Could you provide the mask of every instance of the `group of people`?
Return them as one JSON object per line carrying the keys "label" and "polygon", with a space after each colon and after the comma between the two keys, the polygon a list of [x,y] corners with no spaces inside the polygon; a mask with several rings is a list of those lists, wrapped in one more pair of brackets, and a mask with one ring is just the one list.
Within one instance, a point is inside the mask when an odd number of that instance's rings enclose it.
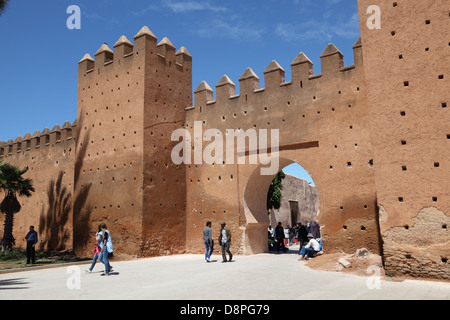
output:
{"label": "group of people", "polygon": [[[287,236],[281,222],[279,222],[274,231],[269,225],[269,239],[276,239],[278,253],[282,249],[285,253],[287,250],[285,246],[284,239],[294,237],[299,240],[300,248],[299,255],[303,255],[299,260],[308,259],[322,250],[320,228],[316,221],[307,226],[298,221],[294,228],[290,229],[289,235]],[[92,273],[97,261],[103,262],[106,270],[100,275],[108,277],[113,269],[109,262],[109,258],[113,256],[113,246],[110,233],[105,223],[101,223],[96,234],[95,251],[94,257],[91,265],[87,272]],[[230,250],[231,240],[231,231],[226,227],[226,223],[222,221],[218,239],[222,254],[222,262],[231,262],[233,256]],[[205,260],[207,263],[211,262],[211,256],[214,250],[214,241],[212,235],[212,222],[208,221],[203,231],[203,239],[205,246]],[[30,231],[25,238],[27,242],[27,264],[31,262],[35,264],[35,246],[38,241],[38,236],[33,226],[30,226]]]}
{"label": "group of people", "polygon": [[[113,246],[111,238],[110,233],[105,223],[103,223],[98,226],[98,232],[96,233],[95,252],[93,260],[91,267],[86,271],[91,273],[96,264],[97,260],[101,262],[105,265],[105,272],[101,274],[102,276],[109,275],[113,268],[109,263],[108,257],[109,258],[113,256]],[[29,231],[25,237],[27,244],[26,248],[27,260],[27,264],[35,264],[35,247],[38,241],[38,235],[33,226],[29,226]]]}
{"label": "group of people", "polygon": [[98,232],[96,233],[95,252],[93,260],[91,266],[87,271],[91,274],[96,264],[97,260],[103,263],[105,267],[105,271],[100,275],[105,276],[109,276],[113,268],[110,264],[108,258],[113,257],[113,246],[110,233],[105,223],[101,223],[98,227]]}
{"label": "group of people", "polygon": [[[315,220],[311,225],[304,226],[299,220],[292,230],[292,237],[298,239],[300,246],[299,255],[303,255],[298,261],[308,259],[322,250],[320,226]],[[221,247],[222,255],[222,262],[227,262],[231,261],[233,256],[230,251],[231,237],[231,231],[226,227],[226,223],[222,221],[218,241]],[[203,239],[205,246],[205,260],[207,263],[211,262],[211,256],[214,250],[214,241],[212,235],[212,225],[211,221],[208,221],[203,231]],[[277,252],[280,252],[280,250],[287,251],[284,241],[283,240],[291,236],[287,236],[281,222],[278,222],[277,227],[273,231],[269,225],[269,239],[276,239]],[[228,261],[226,254],[230,255]]]}
{"label": "group of people", "polygon": [[[222,250],[222,261],[223,263],[227,262],[231,262],[233,256],[230,250],[231,238],[231,231],[226,227],[226,223],[222,221],[218,241]],[[211,230],[212,225],[211,221],[208,221],[203,231],[203,238],[205,246],[205,260],[207,263],[211,262],[211,256],[214,250],[214,241],[212,237],[212,228]],[[227,260],[226,252],[230,258]]]}
{"label": "group of people", "polygon": [[279,222],[274,230],[269,225],[268,234],[269,240],[274,240],[276,244],[276,249],[278,253],[280,250],[287,251],[285,244],[285,239],[288,238],[291,245],[294,238],[297,239],[300,245],[299,255],[303,256],[298,260],[306,260],[322,250],[320,227],[315,220],[311,225],[304,225],[299,220],[293,228],[288,227],[284,229],[281,222]]}
{"label": "group of people", "polygon": [[[109,263],[108,258],[112,257],[113,253],[113,246],[111,238],[110,233],[105,223],[103,223],[98,226],[98,232],[96,233],[95,252],[93,260],[91,266],[86,272],[92,273],[93,268],[96,264],[97,260],[101,262],[105,265],[105,271],[100,275],[105,276],[109,275],[113,268]],[[27,264],[35,264],[35,247],[38,241],[38,235],[33,226],[29,226],[29,231],[25,237],[27,244],[26,248],[27,260]]]}
{"label": "group of people", "polygon": [[[300,248],[299,255],[303,255],[299,260],[307,259],[322,249],[320,241],[320,226],[314,221],[311,226],[305,226],[299,221],[291,231],[300,244]],[[96,234],[95,251],[94,257],[91,265],[87,272],[92,273],[97,261],[103,262],[106,270],[100,275],[108,276],[113,269],[109,262],[109,258],[113,256],[113,246],[110,233],[105,223],[101,223]],[[222,253],[222,262],[231,262],[233,256],[230,250],[231,240],[231,231],[226,227],[226,223],[222,221],[218,240]],[[203,231],[203,239],[205,246],[205,262],[211,262],[211,256],[214,250],[214,241],[212,235],[212,222],[208,221]],[[27,242],[27,264],[31,262],[35,264],[35,246],[38,240],[37,232],[35,231],[33,226],[30,226],[30,231],[25,238]],[[285,252],[287,251],[284,241],[286,234],[281,222],[280,221],[273,232],[269,225],[269,238],[276,239],[278,253],[281,249]]]}

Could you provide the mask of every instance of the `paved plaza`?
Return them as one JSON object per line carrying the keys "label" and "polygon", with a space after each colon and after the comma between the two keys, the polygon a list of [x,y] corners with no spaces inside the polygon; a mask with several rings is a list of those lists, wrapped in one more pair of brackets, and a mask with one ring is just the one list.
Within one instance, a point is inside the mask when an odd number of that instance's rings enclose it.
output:
{"label": "paved plaza", "polygon": [[101,299],[126,300],[130,299],[163,300],[310,300],[321,299],[330,300],[393,299],[397,300],[424,299],[450,300],[450,283],[446,282],[415,280],[394,281],[382,279],[377,289],[376,284],[369,278],[335,272],[326,272],[313,270],[305,266],[305,262],[299,262],[297,254],[262,254],[251,256],[236,256],[234,262],[224,264],[218,255],[213,256],[213,262],[207,264],[201,255],[182,255],[141,259],[131,261],[113,262],[114,270],[113,274],[107,277],[101,276],[103,264],[98,263],[93,273],[85,273],[90,263],[28,271],[0,273],[0,300],[25,300],[30,299],[55,300],[73,300],[77,299],[90,300]]}

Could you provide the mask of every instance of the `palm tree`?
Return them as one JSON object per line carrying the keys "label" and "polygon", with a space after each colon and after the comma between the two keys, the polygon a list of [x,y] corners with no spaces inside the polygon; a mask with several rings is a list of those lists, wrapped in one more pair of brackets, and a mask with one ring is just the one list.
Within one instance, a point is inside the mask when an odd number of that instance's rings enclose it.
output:
{"label": "palm tree", "polygon": [[0,0],[0,15],[4,12],[8,4],[9,0]]}
{"label": "palm tree", "polygon": [[0,190],[5,190],[5,198],[0,204],[0,212],[5,213],[4,232],[2,243],[2,251],[11,251],[14,244],[15,244],[15,240],[13,236],[13,228],[14,214],[20,211],[21,207],[16,195],[30,197],[31,193],[35,191],[32,184],[32,180],[21,177],[28,171],[28,167],[22,170],[12,165],[5,163],[0,163]]}

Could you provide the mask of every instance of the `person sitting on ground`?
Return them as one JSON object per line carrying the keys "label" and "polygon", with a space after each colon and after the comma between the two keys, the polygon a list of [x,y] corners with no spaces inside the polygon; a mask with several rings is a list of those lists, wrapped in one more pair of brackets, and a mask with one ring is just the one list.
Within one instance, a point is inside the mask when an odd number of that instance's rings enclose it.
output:
{"label": "person sitting on ground", "polygon": [[315,239],[314,240],[313,234],[309,233],[307,236],[309,241],[307,245],[303,248],[305,249],[302,254],[302,258],[298,259],[299,261],[306,260],[307,260],[312,257],[317,253],[320,252],[320,246],[319,242]]}

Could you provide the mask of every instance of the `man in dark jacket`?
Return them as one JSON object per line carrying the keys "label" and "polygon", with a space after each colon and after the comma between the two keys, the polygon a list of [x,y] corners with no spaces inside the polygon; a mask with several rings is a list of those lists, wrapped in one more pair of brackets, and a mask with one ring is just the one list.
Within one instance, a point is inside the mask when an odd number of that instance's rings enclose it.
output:
{"label": "man in dark jacket", "polygon": [[30,259],[33,265],[34,263],[35,265],[35,246],[38,241],[38,235],[36,231],[34,230],[34,226],[30,226],[29,230],[30,230],[27,234],[25,238],[27,242],[27,264],[30,264]]}
{"label": "man in dark jacket", "polygon": [[229,260],[227,261],[231,262],[233,256],[231,252],[230,253],[231,236],[231,232],[227,227],[226,229],[226,224],[227,223],[223,222],[221,224],[221,228],[218,241],[222,248],[222,255],[223,261],[221,262],[227,262],[226,255],[227,252],[229,255]]}
{"label": "man in dark jacket", "polygon": [[278,224],[276,228],[275,229],[275,237],[277,241],[277,252],[279,252],[281,247],[283,250],[283,252],[286,252],[286,248],[284,243],[285,235],[283,227],[281,222],[278,222]]}
{"label": "man in dark jacket", "polygon": [[212,224],[211,221],[206,222],[206,226],[203,231],[203,238],[205,246],[205,260],[206,262],[210,262],[211,261],[210,258],[214,249],[214,246],[212,238],[212,232],[211,228]]}
{"label": "man in dark jacket", "polygon": [[299,227],[298,234],[298,240],[300,244],[300,249],[304,244],[305,246],[305,242],[308,242],[308,237],[307,239],[308,232],[305,226],[303,225],[302,224],[300,220],[298,223],[298,229]]}

